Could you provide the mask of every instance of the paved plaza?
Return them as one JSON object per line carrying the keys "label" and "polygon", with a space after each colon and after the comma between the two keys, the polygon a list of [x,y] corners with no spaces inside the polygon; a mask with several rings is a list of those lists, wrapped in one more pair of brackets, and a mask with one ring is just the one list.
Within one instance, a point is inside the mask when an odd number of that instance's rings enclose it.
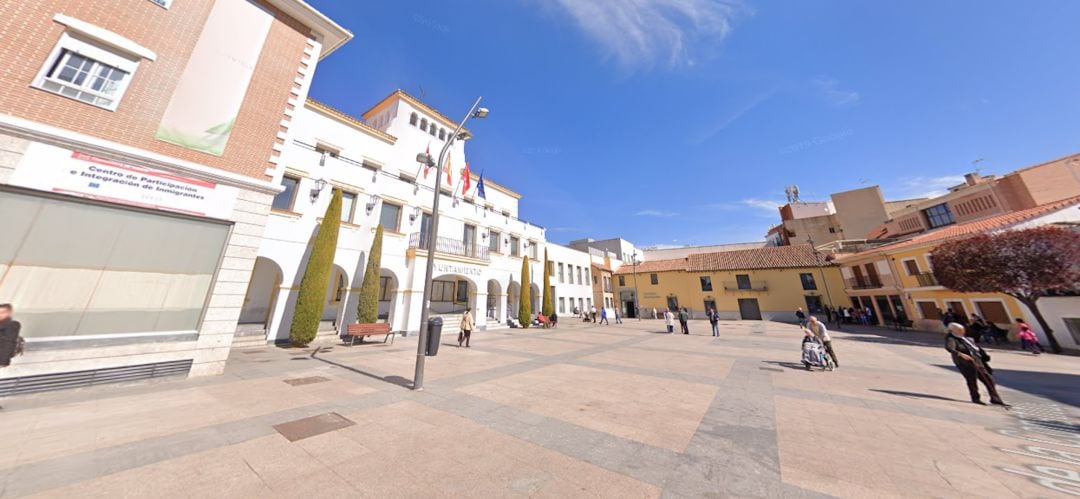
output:
{"label": "paved plaza", "polygon": [[690,336],[664,334],[658,320],[599,327],[566,319],[558,330],[514,329],[475,333],[473,347],[465,350],[446,337],[439,355],[428,360],[425,391],[410,392],[416,338],[398,338],[395,344],[325,345],[304,349],[263,348],[233,351],[225,376],[97,388],[7,399],[0,415],[0,496],[5,497],[759,497],[1045,497],[1080,493],[1079,358],[1026,354],[1012,350],[991,350],[1002,393],[1012,410],[970,404],[962,378],[953,369],[937,335],[870,329],[832,334],[841,368],[834,372],[806,372],[798,362],[801,332],[791,324],[725,321],[721,338],[710,338],[707,323],[693,322]]}

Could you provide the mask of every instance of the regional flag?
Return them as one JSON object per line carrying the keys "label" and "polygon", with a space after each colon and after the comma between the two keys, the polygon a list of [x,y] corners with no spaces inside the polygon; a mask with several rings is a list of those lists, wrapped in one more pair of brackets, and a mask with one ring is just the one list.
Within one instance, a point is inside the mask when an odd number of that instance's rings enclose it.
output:
{"label": "regional flag", "polygon": [[466,163],[461,175],[462,185],[462,191],[463,197],[467,192],[471,185],[471,181],[470,174],[469,165],[470,164]]}
{"label": "regional flag", "polygon": [[452,186],[452,168],[451,164],[452,160],[452,156],[449,152],[447,155],[447,160],[445,164],[444,172],[446,177],[447,186],[450,187]]}

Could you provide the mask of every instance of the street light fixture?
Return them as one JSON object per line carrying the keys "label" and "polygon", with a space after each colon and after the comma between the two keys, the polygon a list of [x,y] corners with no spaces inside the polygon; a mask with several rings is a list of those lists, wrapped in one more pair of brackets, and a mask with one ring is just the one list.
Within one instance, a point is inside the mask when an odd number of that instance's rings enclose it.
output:
{"label": "street light fixture", "polygon": [[641,312],[639,304],[639,298],[637,281],[636,272],[636,265],[638,264],[638,260],[636,250],[632,255],[633,274],[634,288],[634,300],[635,314],[638,320],[641,321]]}
{"label": "street light fixture", "polygon": [[823,267],[820,258],[820,254],[814,245],[812,237],[808,237],[808,242],[810,245],[815,258],[816,263],[827,295],[828,305],[826,306],[832,307],[834,303],[829,288],[828,283],[823,271]]}
{"label": "street light fixture", "polygon": [[488,109],[478,107],[482,97],[478,97],[469,111],[451,134],[441,150],[437,162],[432,161],[430,154],[421,153],[416,156],[416,161],[430,167],[436,166],[436,173],[433,204],[430,225],[430,235],[427,239],[427,259],[421,307],[420,330],[418,338],[417,356],[412,389],[417,391],[422,390],[427,338],[427,324],[430,314],[430,301],[433,284],[434,263],[436,243],[438,237],[439,207],[443,166],[449,149],[455,140],[464,140],[468,138],[461,131],[467,121],[471,118],[485,118],[489,113]]}

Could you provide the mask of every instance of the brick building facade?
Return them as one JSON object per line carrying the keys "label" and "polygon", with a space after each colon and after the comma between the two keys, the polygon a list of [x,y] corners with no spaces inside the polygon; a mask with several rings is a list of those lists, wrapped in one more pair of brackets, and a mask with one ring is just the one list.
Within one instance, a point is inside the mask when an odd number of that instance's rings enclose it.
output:
{"label": "brick building facade", "polygon": [[304,100],[318,60],[350,39],[352,34],[299,0],[220,0],[201,2],[163,0],[29,1],[1,0],[0,35],[14,42],[0,45],[0,53],[8,63],[0,77],[0,206],[6,220],[0,248],[0,302],[12,302],[28,343],[27,354],[0,372],[0,392],[20,392],[59,373],[76,382],[103,370],[135,377],[165,373],[216,374],[224,368],[272,198],[281,188],[274,182],[294,111]]}

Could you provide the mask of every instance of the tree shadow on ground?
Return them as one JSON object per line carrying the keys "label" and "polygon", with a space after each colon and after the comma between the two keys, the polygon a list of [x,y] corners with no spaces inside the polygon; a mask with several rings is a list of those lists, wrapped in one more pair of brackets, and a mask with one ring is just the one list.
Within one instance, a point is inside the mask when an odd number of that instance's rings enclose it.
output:
{"label": "tree shadow on ground", "polygon": [[318,348],[310,354],[310,358],[336,367],[377,380],[405,388],[409,389],[413,386],[411,381],[402,377],[394,375],[388,376],[381,376],[371,373],[337,362],[316,356],[320,351]]}
{"label": "tree shadow on ground", "polygon": [[869,391],[888,394],[898,396],[912,398],[918,398],[936,400],[955,402],[963,402],[963,401],[947,397],[937,395],[913,392],[881,389],[870,389]]}
{"label": "tree shadow on ground", "polygon": [[[1080,407],[1080,375],[1066,373],[1035,371],[1028,371],[1012,369],[999,369],[995,368],[993,374],[994,380],[997,385],[1048,399],[1074,407]],[[963,383],[963,379],[954,365],[936,364],[936,367],[957,372],[958,382]]]}

